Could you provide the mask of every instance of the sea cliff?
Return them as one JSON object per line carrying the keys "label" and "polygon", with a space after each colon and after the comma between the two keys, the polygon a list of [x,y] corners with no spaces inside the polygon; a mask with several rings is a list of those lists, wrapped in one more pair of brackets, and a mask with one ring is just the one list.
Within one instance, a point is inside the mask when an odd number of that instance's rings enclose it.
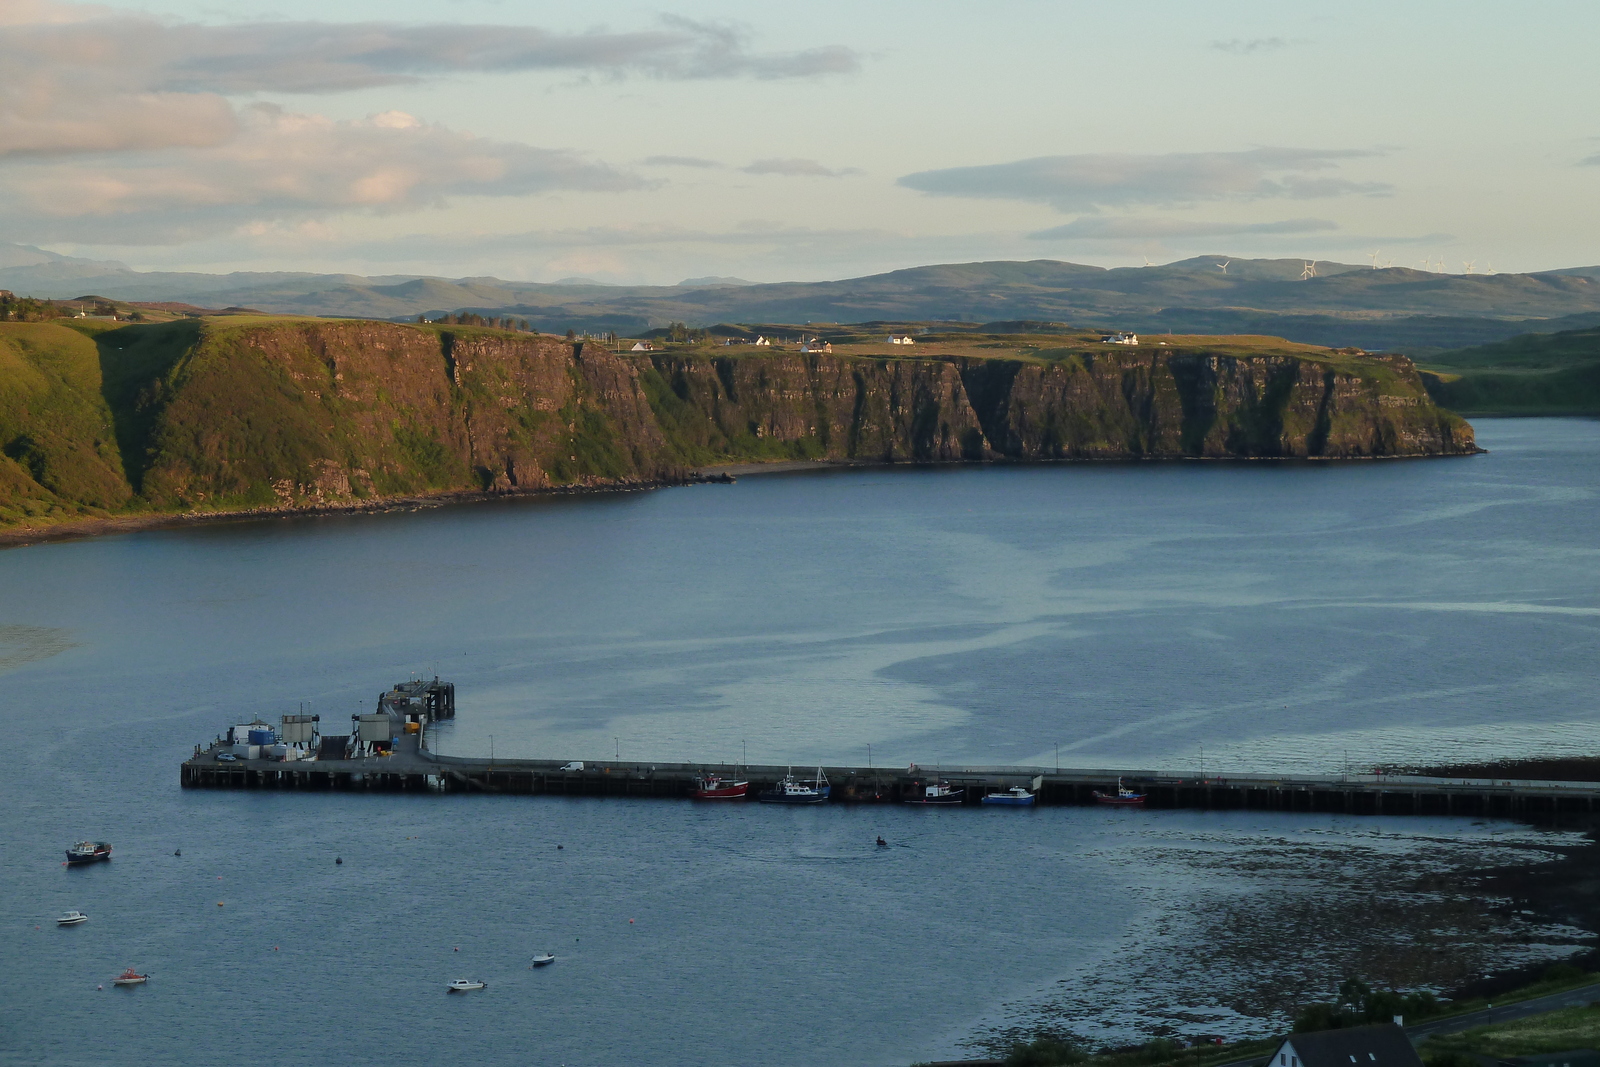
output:
{"label": "sea cliff", "polygon": [[1343,354],[1231,354],[1199,346],[1074,353],[1049,359],[892,357],[780,352],[723,356],[705,350],[618,354],[592,343],[478,328],[248,317],[86,330],[53,323],[0,323],[0,526],[16,531],[111,517],[365,506],[439,495],[629,486],[683,481],[705,466],[767,460],[882,462],[1015,461],[1086,458],[1369,457],[1450,455],[1476,451],[1470,425],[1431,402],[1414,367],[1404,358]]}

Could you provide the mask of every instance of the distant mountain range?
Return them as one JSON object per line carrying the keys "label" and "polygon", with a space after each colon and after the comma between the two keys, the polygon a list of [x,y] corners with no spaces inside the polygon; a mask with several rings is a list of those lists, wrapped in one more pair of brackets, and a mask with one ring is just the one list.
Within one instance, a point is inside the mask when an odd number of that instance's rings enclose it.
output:
{"label": "distant mountain range", "polygon": [[1491,342],[1519,334],[1600,326],[1600,266],[1525,274],[1461,275],[1321,262],[1309,278],[1303,260],[1258,260],[1203,256],[1160,266],[1112,269],[1048,260],[935,265],[831,282],[754,284],[723,277],[693,278],[674,286],[617,286],[574,278],[551,284],[472,278],[261,272],[214,274],[134,271],[119,263],[76,259],[20,245],[0,245],[0,288],[39,297],[73,297],[91,294],[132,301],[179,301],[205,307],[246,306],[269,312],[397,320],[454,311],[523,318],[541,330],[615,331],[632,336],[677,320],[689,325],[850,322],[1056,322],[1082,327],[1182,333],[1265,333],[1309,343],[1420,353]]}

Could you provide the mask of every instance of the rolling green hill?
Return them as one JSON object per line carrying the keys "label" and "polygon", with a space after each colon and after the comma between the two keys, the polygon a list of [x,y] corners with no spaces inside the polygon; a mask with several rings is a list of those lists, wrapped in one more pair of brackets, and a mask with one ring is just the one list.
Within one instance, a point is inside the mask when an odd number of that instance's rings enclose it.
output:
{"label": "rolling green hill", "polygon": [[1050,260],[937,264],[835,281],[734,285],[688,282],[671,286],[624,286],[582,282],[541,284],[491,278],[381,277],[283,272],[218,275],[141,271],[2,245],[0,255],[0,288],[37,296],[70,297],[92,292],[124,300],[185,302],[212,308],[243,306],[284,314],[401,319],[467,309],[489,317],[515,316],[546,330],[638,333],[677,320],[697,327],[722,322],[842,323],[887,320],[979,323],[1027,319],[1150,332],[1266,333],[1308,343],[1425,353],[1500,340],[1520,333],[1600,326],[1600,273],[1593,267],[1525,274],[1465,275],[1320,262],[1315,277],[1304,278],[1305,261],[1204,256],[1158,266],[1114,269]]}
{"label": "rolling green hill", "polygon": [[1600,329],[1593,328],[1546,334],[1527,334],[1492,344],[1439,353],[1426,361],[1424,378],[1431,395],[1442,404],[1459,411],[1474,414],[1536,415],[1600,413]]}

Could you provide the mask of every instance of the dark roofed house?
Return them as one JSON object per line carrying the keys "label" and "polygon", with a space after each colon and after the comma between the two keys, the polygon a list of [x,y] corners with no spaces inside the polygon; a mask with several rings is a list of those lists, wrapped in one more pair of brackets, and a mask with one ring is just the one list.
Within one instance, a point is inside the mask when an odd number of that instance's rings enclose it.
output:
{"label": "dark roofed house", "polygon": [[1422,1061],[1400,1024],[1388,1023],[1315,1032],[1291,1034],[1279,1045],[1267,1067],[1423,1067]]}

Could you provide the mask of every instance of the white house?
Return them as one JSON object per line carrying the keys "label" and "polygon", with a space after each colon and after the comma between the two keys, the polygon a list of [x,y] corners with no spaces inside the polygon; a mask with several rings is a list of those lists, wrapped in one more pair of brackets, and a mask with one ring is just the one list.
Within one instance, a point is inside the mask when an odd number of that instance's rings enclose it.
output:
{"label": "white house", "polygon": [[800,348],[801,353],[832,353],[833,349],[831,343],[820,340],[816,338],[802,341]]}
{"label": "white house", "polygon": [[889,335],[887,341],[892,345],[914,345],[915,341],[912,336],[900,334]]}
{"label": "white house", "polygon": [[764,336],[758,336],[758,338],[752,343],[757,346],[771,346],[771,341]]}
{"label": "white house", "polygon": [[1136,334],[1118,332],[1103,336],[1100,341],[1103,343],[1137,346],[1140,342]]}
{"label": "white house", "polygon": [[636,352],[646,352],[655,350],[653,344],[647,341],[637,341],[629,351]]}
{"label": "white house", "polygon": [[1284,1039],[1264,1067],[1424,1067],[1402,1026],[1398,1022],[1305,1033],[1295,1033]]}

